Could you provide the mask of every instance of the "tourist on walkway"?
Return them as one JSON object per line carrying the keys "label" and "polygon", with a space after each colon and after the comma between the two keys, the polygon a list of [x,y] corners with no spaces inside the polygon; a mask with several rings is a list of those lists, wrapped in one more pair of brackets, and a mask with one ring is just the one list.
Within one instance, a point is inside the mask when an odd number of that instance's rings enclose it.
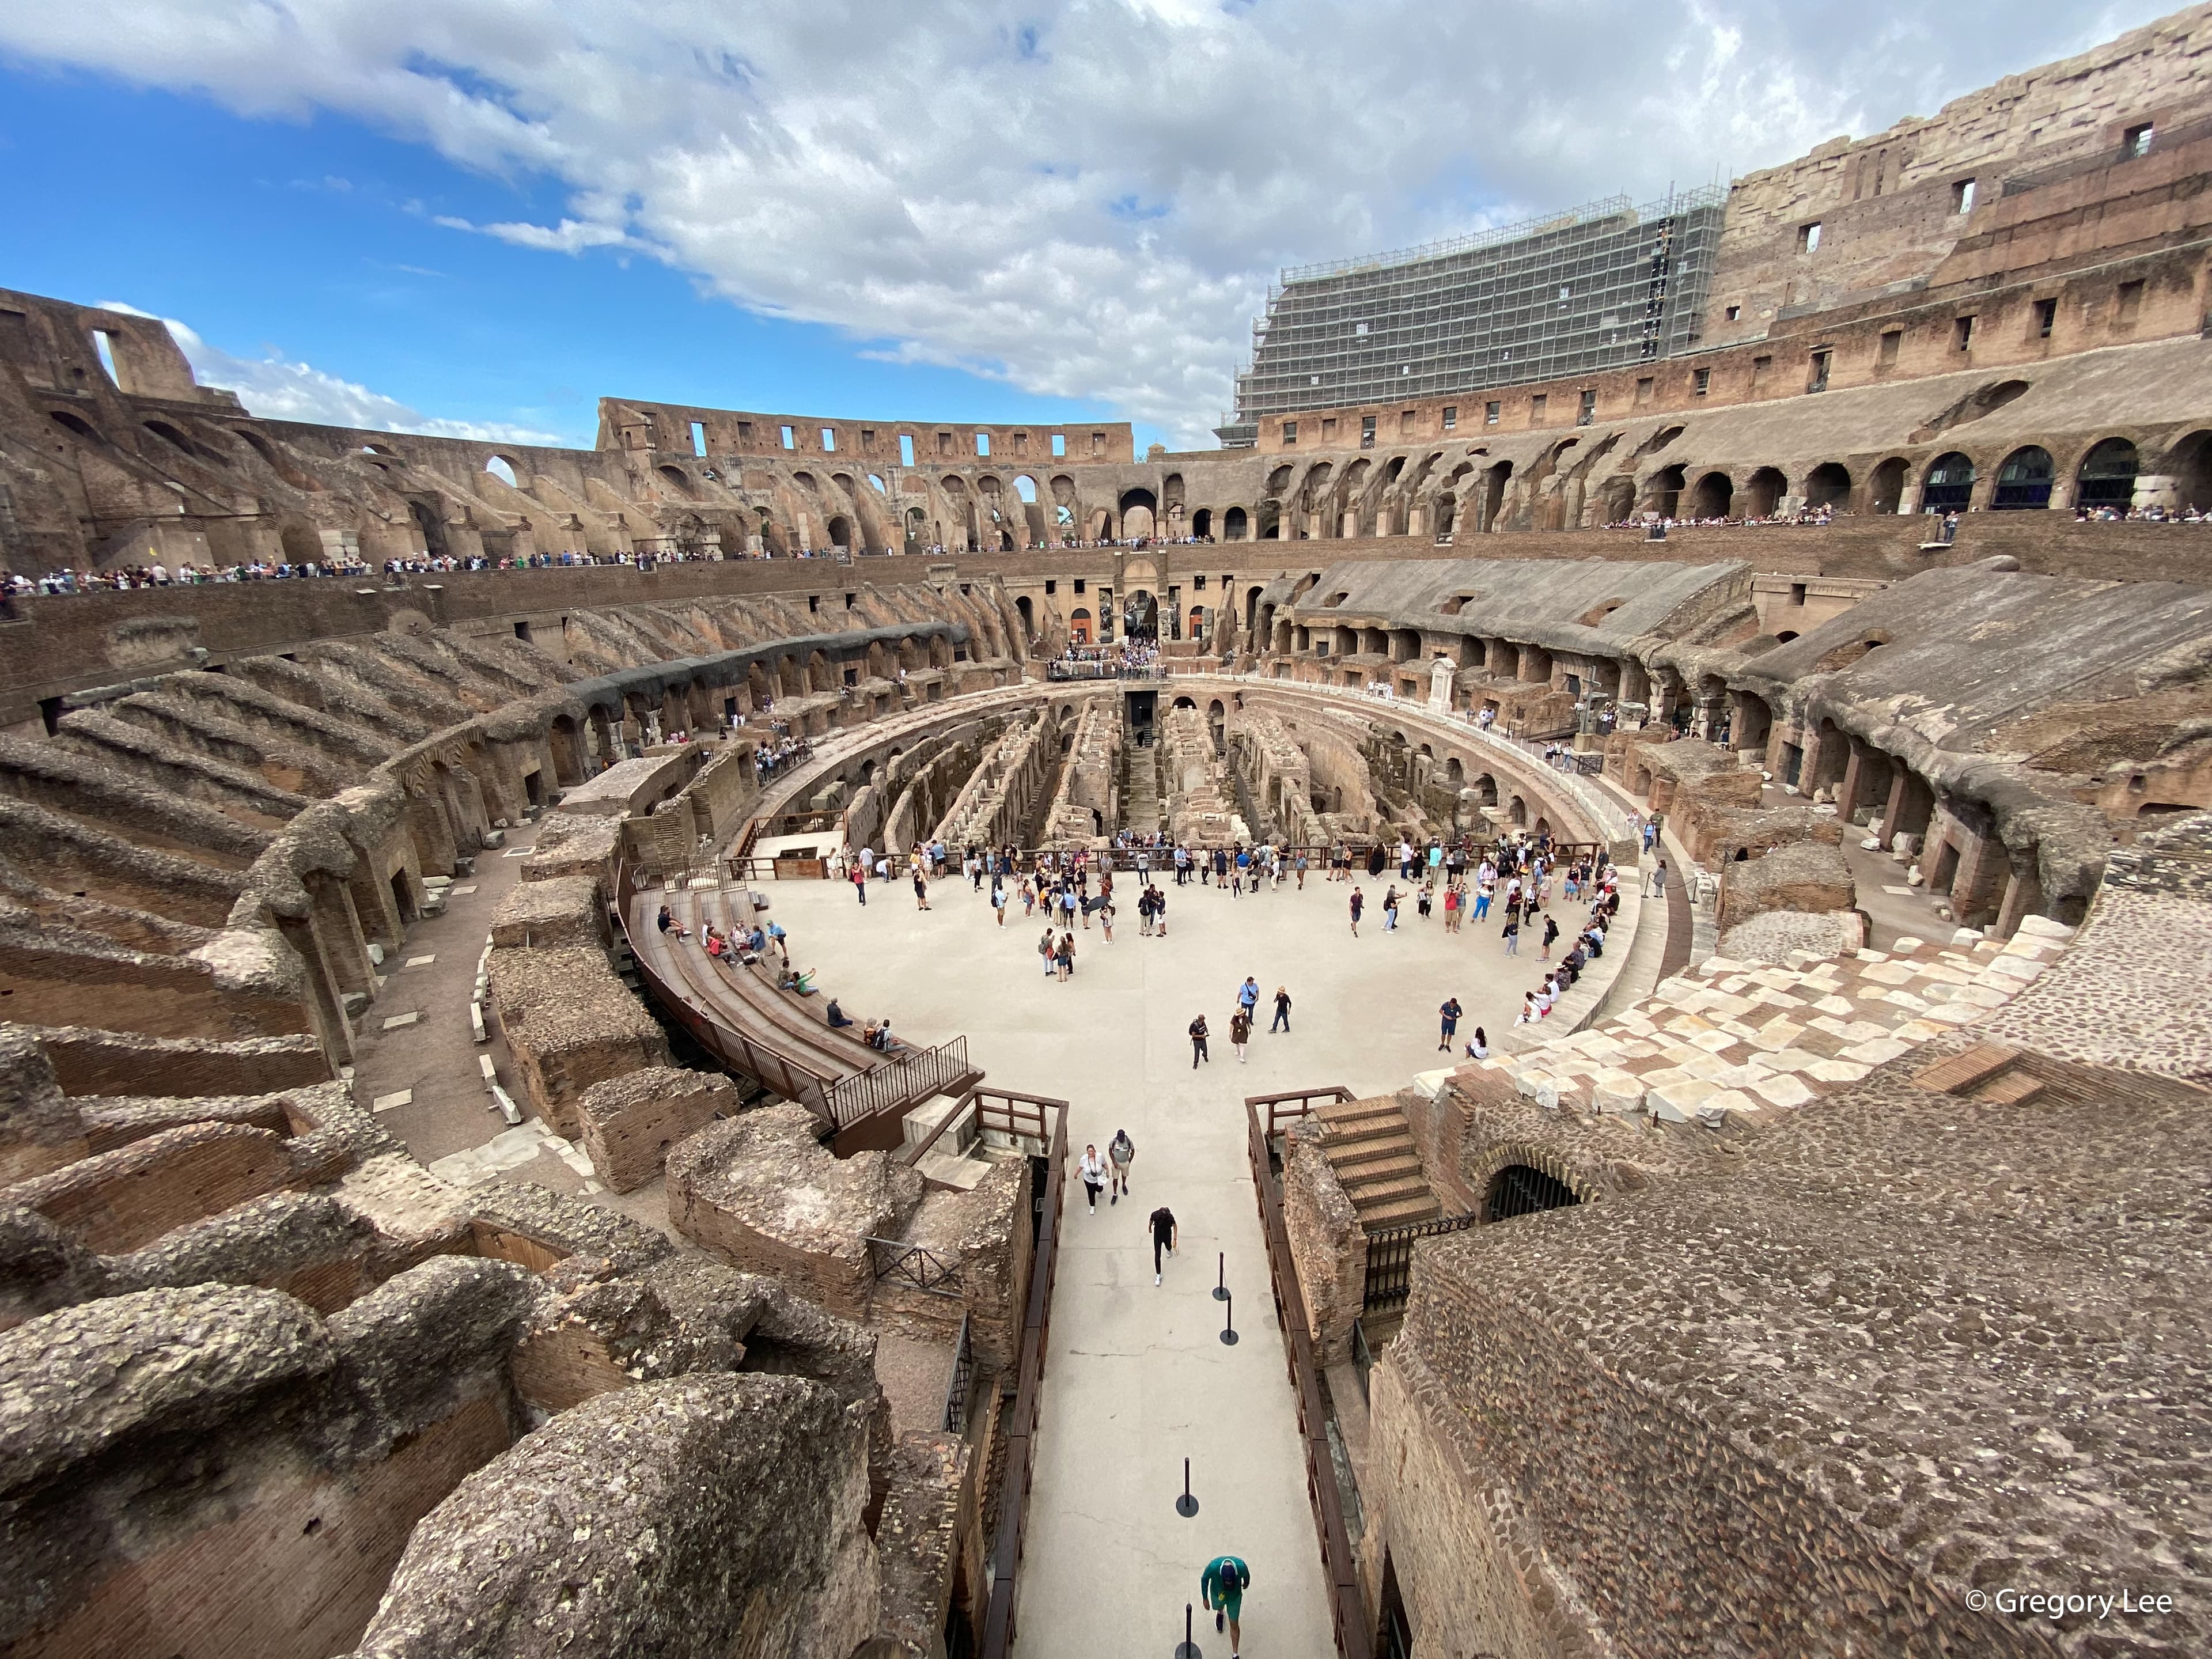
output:
{"label": "tourist on walkway", "polygon": [[1241,1009],[1249,1017],[1255,1014],[1260,994],[1255,979],[1249,975],[1238,989],[1237,1000]]}
{"label": "tourist on walkway", "polygon": [[932,908],[927,902],[927,880],[921,865],[918,862],[915,866],[912,882],[919,910],[927,911]]}
{"label": "tourist on walkway", "polygon": [[1548,914],[1545,916],[1539,960],[1549,961],[1552,945],[1558,937],[1559,930],[1556,919]]}
{"label": "tourist on walkway", "polygon": [[1295,864],[1297,890],[1303,891],[1309,863],[1307,854],[1302,850],[1297,854]]}
{"label": "tourist on walkway", "polygon": [[1232,1016],[1230,1030],[1232,1045],[1240,1064],[1247,1060],[1246,1047],[1249,1041],[1252,1024],[1251,1014],[1241,1006]]}
{"label": "tourist on walkway", "polygon": [[1457,884],[1454,884],[1446,888],[1443,898],[1443,913],[1444,932],[1448,934],[1458,933],[1462,912],[1461,904],[1462,894]]}
{"label": "tourist on walkway", "polygon": [[1449,997],[1440,1007],[1441,1038],[1438,1047],[1439,1051],[1449,1052],[1455,1036],[1457,1023],[1463,1011],[1456,997]]}
{"label": "tourist on walkway", "polygon": [[1270,1030],[1272,1034],[1276,1031],[1288,1031],[1290,1028],[1289,1018],[1292,1000],[1285,988],[1279,987],[1274,995],[1274,1016]]}
{"label": "tourist on walkway", "polygon": [[1472,1060],[1486,1060],[1490,1056],[1485,1029],[1479,1025],[1474,1030],[1473,1037],[1466,1046],[1466,1057]]}
{"label": "tourist on walkway", "polygon": [[1383,906],[1383,927],[1386,933],[1395,932],[1399,918],[1400,897],[1395,884],[1387,890]]}
{"label": "tourist on walkway", "polygon": [[1231,1644],[1231,1659],[1237,1659],[1242,1640],[1239,1626],[1242,1595],[1251,1581],[1247,1564],[1234,1556],[1224,1555],[1209,1563],[1201,1575],[1201,1598],[1203,1605],[1216,1613],[1216,1631],[1223,1629],[1225,1621]]}
{"label": "tourist on walkway", "polygon": [[1042,962],[1045,976],[1052,977],[1055,971],[1055,957],[1056,933],[1051,927],[1048,926],[1042,936],[1038,948]]}
{"label": "tourist on walkway", "polygon": [[1113,942],[1113,925],[1115,909],[1109,901],[1102,898],[1099,902],[1097,911],[1104,941],[1109,943]]}
{"label": "tourist on walkway", "polygon": [[1097,1198],[1111,1176],[1106,1160],[1102,1159],[1094,1144],[1087,1145],[1079,1167],[1080,1177],[1088,1196],[1090,1213],[1095,1215]]}
{"label": "tourist on walkway", "polygon": [[1358,938],[1358,929],[1364,905],[1364,891],[1355,884],[1349,901],[1352,936]]}
{"label": "tourist on walkway", "polygon": [[1055,956],[1058,976],[1060,981],[1065,981],[1072,978],[1075,949],[1073,933],[1064,932],[1060,935]]}
{"label": "tourist on walkway", "polygon": [[1149,1221],[1154,1253],[1156,1287],[1161,1284],[1162,1253],[1164,1248],[1170,1255],[1175,1254],[1178,1237],[1177,1224],[1170,1209],[1164,1205],[1152,1212]]}
{"label": "tourist on walkway", "polygon": [[866,901],[866,894],[867,877],[867,866],[864,860],[854,863],[848,872],[855,890],[860,905],[865,907]]}
{"label": "tourist on walkway", "polygon": [[1129,1191],[1128,1172],[1135,1151],[1133,1142],[1124,1129],[1117,1129],[1108,1149],[1112,1176],[1112,1190],[1109,1203],[1118,1203],[1118,1198]]}
{"label": "tourist on walkway", "polygon": [[1668,878],[1667,863],[1665,858],[1660,858],[1650,877],[1650,893],[1656,898],[1663,898]]}
{"label": "tourist on walkway", "polygon": [[1192,1069],[1195,1070],[1201,1061],[1211,1062],[1208,1049],[1208,1030],[1206,1017],[1201,1013],[1192,1021],[1188,1028],[1188,1033],[1193,1047],[1194,1058]]}
{"label": "tourist on walkway", "polygon": [[1520,933],[1520,921],[1516,912],[1509,910],[1502,933],[1504,943],[1504,955],[1517,957]]}
{"label": "tourist on walkway", "polygon": [[995,915],[997,925],[1002,928],[1005,922],[1007,900],[1006,890],[1000,878],[994,875],[990,894],[990,903]]}
{"label": "tourist on walkway", "polygon": [[1166,933],[1165,915],[1167,900],[1165,893],[1154,887],[1152,890],[1153,901],[1153,933],[1156,937],[1164,937]]}

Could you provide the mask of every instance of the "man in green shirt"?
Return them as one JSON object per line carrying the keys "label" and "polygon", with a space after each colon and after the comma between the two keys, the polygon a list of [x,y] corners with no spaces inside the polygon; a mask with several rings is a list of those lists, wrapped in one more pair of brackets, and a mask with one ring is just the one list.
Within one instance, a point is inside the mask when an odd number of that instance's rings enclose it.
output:
{"label": "man in green shirt", "polygon": [[1242,1594],[1251,1580],[1246,1563],[1235,1556],[1223,1555],[1210,1562],[1201,1575],[1201,1600],[1205,1606],[1216,1611],[1216,1629],[1223,1629],[1224,1622],[1231,1642],[1232,1659],[1237,1659],[1242,1640],[1239,1626]]}

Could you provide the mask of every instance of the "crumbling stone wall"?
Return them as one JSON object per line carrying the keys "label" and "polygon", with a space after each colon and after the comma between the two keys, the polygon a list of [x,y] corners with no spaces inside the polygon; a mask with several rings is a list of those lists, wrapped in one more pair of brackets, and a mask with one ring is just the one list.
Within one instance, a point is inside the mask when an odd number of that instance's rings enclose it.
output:
{"label": "crumbling stone wall", "polygon": [[1171,708],[1161,720],[1158,746],[1164,791],[1164,810],[1170,836],[1176,843],[1198,848],[1229,847],[1250,837],[1224,787],[1221,767],[1206,717],[1197,708]]}
{"label": "crumbling stone wall", "polygon": [[598,1653],[651,1651],[675,1656],[775,1655],[779,1659],[848,1659],[877,1627],[881,1569],[863,1520],[869,1499],[866,1423],[826,1389],[799,1379],[714,1373],[653,1382],[599,1396],[539,1428],[453,1492],[417,1528],[356,1651],[356,1659],[507,1659],[559,1650]]}
{"label": "crumbling stone wall", "polygon": [[1823,842],[1804,841],[1776,848],[1763,856],[1724,865],[1716,923],[1723,933],[1755,917],[1776,911],[1820,914],[1853,909],[1856,902],[1854,882],[1839,847]]}
{"label": "crumbling stone wall", "polygon": [[1282,1178],[1285,1224],[1308,1313],[1309,1331],[1321,1363],[1332,1364],[1349,1358],[1352,1328],[1363,1311],[1367,1256],[1365,1233],[1350,1199],[1319,1146],[1318,1124],[1310,1119],[1291,1127]]}
{"label": "crumbling stone wall", "polygon": [[658,1178],[670,1148],[716,1118],[734,1115],[740,1107],[735,1085],[726,1077],[669,1066],[653,1066],[597,1083],[580,1099],[581,1141],[601,1179],[616,1193],[629,1192]]}
{"label": "crumbling stone wall", "polygon": [[1120,825],[1119,776],[1126,730],[1121,700],[1116,697],[1093,697],[1081,705],[1068,754],[1065,757],[1044,825],[1044,845],[1059,848],[1098,845]]}
{"label": "crumbling stone wall", "polygon": [[495,948],[489,964],[492,1000],[513,1058],[520,1090],[533,1114],[573,1140],[584,1133],[581,1099],[592,1085],[667,1061],[666,1037],[633,993],[616,976],[604,951],[592,944],[536,949]]}
{"label": "crumbling stone wall", "polygon": [[922,1177],[889,1154],[872,1152],[838,1160],[817,1139],[817,1121],[805,1106],[787,1103],[708,1127],[678,1145],[666,1159],[670,1224],[686,1237],[734,1267],[777,1279],[831,1312],[856,1319],[866,1316],[873,1279],[866,1242],[870,1237],[898,1239],[922,1199]]}

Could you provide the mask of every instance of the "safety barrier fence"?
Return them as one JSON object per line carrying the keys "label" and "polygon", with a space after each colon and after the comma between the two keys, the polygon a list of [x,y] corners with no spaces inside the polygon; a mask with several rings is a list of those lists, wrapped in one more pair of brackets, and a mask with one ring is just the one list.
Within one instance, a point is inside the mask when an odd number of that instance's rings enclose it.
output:
{"label": "safety barrier fence", "polygon": [[1297,1403],[1308,1492],[1317,1528],[1335,1644],[1340,1659],[1373,1659],[1373,1633],[1349,1536],[1330,1443],[1317,1364],[1273,1167],[1272,1143],[1281,1124],[1310,1115],[1315,1102],[1353,1099],[1350,1089],[1335,1085],[1307,1091],[1247,1097],[1248,1154],[1266,1247],[1275,1310],[1284,1336],[1289,1374]]}

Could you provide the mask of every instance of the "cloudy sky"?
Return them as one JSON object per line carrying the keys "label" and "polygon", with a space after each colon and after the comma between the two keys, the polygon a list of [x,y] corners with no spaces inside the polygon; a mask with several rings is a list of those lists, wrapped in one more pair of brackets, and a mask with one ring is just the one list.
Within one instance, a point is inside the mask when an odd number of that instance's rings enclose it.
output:
{"label": "cloudy sky", "polygon": [[601,392],[823,415],[1036,421],[1117,416],[1176,446],[1208,446],[1269,279],[1284,264],[1408,245],[1625,191],[1640,200],[1786,159],[1838,132],[1863,133],[2161,15],[2159,3],[1895,0],[813,0],[774,6],[713,0],[75,0],[0,9],[0,285],[129,306],[176,320],[197,364],[264,415],[589,442]]}

